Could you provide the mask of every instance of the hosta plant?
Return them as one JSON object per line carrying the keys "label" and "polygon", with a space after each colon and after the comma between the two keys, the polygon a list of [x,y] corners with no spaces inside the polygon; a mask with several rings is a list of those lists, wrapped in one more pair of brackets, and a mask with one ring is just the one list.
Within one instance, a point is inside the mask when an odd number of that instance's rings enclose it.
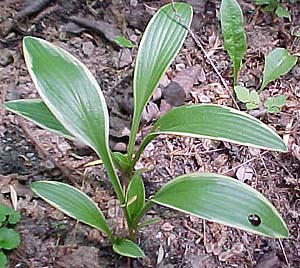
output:
{"label": "hosta plant", "polygon": [[288,231],[284,221],[270,202],[261,194],[247,185],[232,178],[216,174],[204,173],[185,174],[171,180],[150,198],[146,195],[141,171],[135,171],[135,165],[147,145],[160,134],[179,135],[220,140],[271,150],[285,152],[286,147],[282,140],[272,129],[246,114],[233,109],[216,105],[186,105],[172,109],[155,122],[151,130],[138,145],[136,138],[139,130],[142,112],[163,75],[179,51],[183,43],[192,18],[192,7],[185,3],[174,3],[166,5],[159,9],[147,26],[139,46],[135,67],[133,84],[134,104],[134,111],[127,153],[112,152],[109,147],[109,117],[103,93],[89,70],[77,59],[62,49],[44,40],[32,37],[26,37],[22,41],[27,68],[42,99],[10,101],[4,104],[7,109],[32,121],[42,127],[72,140],[76,140],[91,147],[101,159],[115,193],[123,210],[127,225],[127,237],[119,237],[113,233],[103,214],[95,203],[87,195],[75,188],[62,182],[48,181],[33,182],[32,189],[36,194],[66,214],[104,232],[112,244],[113,250],[120,255],[141,259],[145,256],[142,250],[136,243],[139,229],[154,221],[144,221],[144,216],[154,203],[213,221],[270,237],[288,237]]}

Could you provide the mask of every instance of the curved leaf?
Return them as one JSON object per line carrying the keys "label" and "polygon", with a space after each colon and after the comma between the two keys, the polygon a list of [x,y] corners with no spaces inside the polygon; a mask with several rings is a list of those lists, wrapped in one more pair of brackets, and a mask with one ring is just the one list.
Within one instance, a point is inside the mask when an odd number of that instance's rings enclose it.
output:
{"label": "curved leaf", "polygon": [[25,37],[23,41],[23,47],[26,64],[38,92],[51,112],[64,127],[67,131],[79,141],[91,147],[98,155],[102,160],[118,198],[123,203],[124,197],[121,185],[114,170],[108,144],[109,129],[108,112],[103,94],[96,80],[85,66],[73,56],[64,50],[44,40],[32,37]]}
{"label": "curved leaf", "polygon": [[244,23],[243,14],[241,8],[236,0],[222,0],[220,9],[221,23],[222,33],[224,40],[224,46],[228,53],[233,63],[234,71],[234,84],[237,85],[237,78],[238,72],[240,68],[242,60],[246,52],[247,48],[246,34],[244,28]]}
{"label": "curved leaf", "polygon": [[38,99],[28,99],[24,100],[19,100],[9,101],[4,103],[4,107],[8,110],[17,114],[33,122],[39,126],[71,140],[75,140],[75,139],[54,116],[42,100]]}
{"label": "curved leaf", "polygon": [[51,181],[39,182],[34,182],[32,185],[32,189],[35,193],[46,201],[53,206],[69,216],[77,220],[87,224],[98,229],[102,231],[113,241],[113,236],[110,231],[106,221],[101,211],[98,207],[87,195],[75,188],[64,183]]}
{"label": "curved leaf", "polygon": [[8,263],[6,256],[3,251],[0,250],[0,267],[4,267],[2,268],[6,267],[6,266]]}
{"label": "curved leaf", "polygon": [[281,48],[277,48],[272,51],[271,51],[269,55],[266,56],[263,75],[263,82],[259,90],[259,92],[263,91],[263,90],[267,84],[276,79],[282,75],[287,74],[293,67],[296,63],[297,61],[297,57],[295,56],[291,56],[288,51],[287,49]]}
{"label": "curved leaf", "polygon": [[155,195],[152,200],[153,202],[187,213],[212,221],[227,225],[255,233],[271,237],[280,238],[288,237],[288,230],[283,220],[277,211],[269,201],[261,194],[249,186],[232,178],[215,174],[199,174],[195,173],[181,176],[174,179],[161,188]]}
{"label": "curved leaf", "polygon": [[169,66],[177,54],[183,43],[187,33],[186,27],[189,27],[192,17],[192,7],[185,3],[176,3],[172,4],[168,4],[159,9],[159,10],[150,21],[144,33],[140,43],[136,61],[133,84],[134,96],[134,112],[129,147],[129,157],[132,152],[142,112],[145,106],[166,70]]}
{"label": "curved leaf", "polygon": [[20,243],[20,236],[17,232],[12,229],[5,227],[1,227],[0,230],[0,249],[4,249],[8,250],[16,248]]}
{"label": "curved leaf", "polygon": [[152,132],[146,138],[149,142],[149,140],[159,134],[172,134],[220,140],[232,142],[239,144],[271,150],[287,152],[287,150],[283,140],[270,128],[255,118],[247,114],[231,108],[211,104],[207,105],[199,104],[197,105],[188,105],[175,108],[170,111],[163,116],[154,124]]}
{"label": "curved leaf", "polygon": [[135,219],[144,206],[145,202],[145,190],[143,180],[140,174],[135,174],[131,180],[128,186],[126,198],[127,202],[127,210],[129,215],[131,219]]}
{"label": "curved leaf", "polygon": [[134,258],[144,258],[145,256],[144,252],[142,250],[137,244],[130,240],[126,239],[118,239],[113,245],[113,250],[117,253],[123,256]]}

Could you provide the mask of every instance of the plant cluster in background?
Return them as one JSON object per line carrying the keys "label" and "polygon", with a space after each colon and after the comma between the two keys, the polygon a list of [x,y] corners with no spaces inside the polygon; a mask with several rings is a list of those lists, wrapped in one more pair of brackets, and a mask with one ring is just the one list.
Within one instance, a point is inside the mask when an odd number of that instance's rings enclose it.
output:
{"label": "plant cluster in background", "polygon": [[258,5],[263,6],[263,10],[266,12],[270,12],[276,14],[277,17],[284,18],[288,18],[290,21],[291,17],[290,12],[286,9],[280,4],[279,0],[255,0],[255,4]]}
{"label": "plant cluster in background", "polygon": [[17,224],[20,220],[20,213],[15,211],[7,206],[0,204],[0,268],[2,268],[6,267],[8,263],[7,258],[4,251],[14,249],[18,247],[20,243],[20,237],[18,233],[13,229],[12,225],[13,225]]}
{"label": "plant cluster in background", "polygon": [[[246,184],[226,176],[210,173],[195,173],[185,174],[172,179],[150,197],[146,196],[142,173],[134,168],[146,146],[159,135],[178,135],[219,140],[276,151],[286,152],[287,148],[282,139],[270,128],[255,118],[237,110],[219,105],[207,104],[184,105],[170,110],[156,121],[140,143],[137,143],[137,133],[139,132],[142,113],[162,77],[182,46],[192,19],[192,7],[185,3],[171,3],[160,8],[149,23],[144,33],[138,49],[133,82],[134,110],[127,153],[112,152],[109,146],[109,116],[103,93],[89,70],[77,59],[64,50],[42,39],[26,36],[23,41],[23,49],[27,67],[41,99],[8,101],[4,104],[7,109],[32,121],[38,125],[71,140],[76,140],[91,147],[101,159],[113,188],[122,208],[127,225],[127,236],[121,237],[114,234],[98,206],[84,193],[66,183],[51,181],[34,182],[31,187],[36,194],[69,216],[98,229],[105,233],[112,244],[113,250],[120,255],[136,258],[142,258],[146,255],[137,244],[138,231],[143,227],[157,220],[144,221],[144,216],[153,205],[157,204],[199,217],[269,237],[279,238],[288,237],[288,230],[282,218],[272,204],[261,194]],[[234,58],[235,80],[239,69],[245,46],[236,47],[240,54],[235,57],[233,49],[231,54]],[[121,38],[118,42],[124,46],[128,42]],[[233,40],[227,44],[228,49],[237,42]],[[228,34],[228,38],[236,38],[234,34]],[[241,36],[245,36],[243,32],[238,32]]]}
{"label": "plant cluster in background", "polygon": [[[260,107],[260,98],[259,94],[263,91],[268,84],[283,75],[287,74],[295,65],[298,57],[290,55],[287,49],[283,48],[276,48],[266,56],[265,60],[262,83],[258,91],[248,89],[242,86],[238,85],[238,72],[241,67],[243,58],[247,50],[247,42],[242,11],[237,1],[235,0],[222,0],[220,14],[221,12],[221,25],[224,42],[224,46],[228,53],[233,63],[234,75],[234,91],[238,100],[245,104],[247,109],[252,110]],[[277,113],[285,105],[286,97],[281,95],[277,95],[268,99],[263,103],[268,113]],[[279,5],[277,1],[273,0],[256,0],[262,4],[267,4],[274,5],[275,1]]]}

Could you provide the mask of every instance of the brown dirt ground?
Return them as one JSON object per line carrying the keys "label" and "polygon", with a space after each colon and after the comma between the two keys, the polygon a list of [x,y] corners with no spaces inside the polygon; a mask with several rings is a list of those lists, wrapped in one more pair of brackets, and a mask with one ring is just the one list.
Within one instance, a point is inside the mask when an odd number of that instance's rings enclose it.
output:
{"label": "brown dirt ground", "polygon": [[[258,236],[155,206],[146,217],[160,216],[162,221],[140,232],[139,243],[148,256],[143,262],[134,260],[131,267],[190,268],[240,267],[251,268],[300,267],[300,69],[298,63],[290,73],[270,84],[262,94],[263,99],[278,94],[286,94],[287,102],[282,111],[276,115],[264,114],[261,120],[278,131],[288,142],[289,152],[285,154],[263,151],[221,142],[169,136],[158,138],[149,145],[138,164],[138,168],[147,168],[144,178],[148,196],[154,193],[162,184],[178,175],[194,171],[205,172],[216,172],[237,177],[264,194],[278,209],[286,222],[290,231],[290,237],[281,241]],[[121,213],[102,167],[83,168],[84,164],[97,158],[88,148],[65,140],[38,128],[32,124],[9,113],[0,106],[0,201],[11,206],[9,185],[13,186],[18,196],[18,209],[22,214],[22,221],[16,226],[23,240],[18,249],[9,253],[10,267],[27,268],[58,267],[104,267],[126,267],[127,260],[117,256],[111,251],[110,246],[102,234],[63,215],[34,195],[30,189],[30,183],[39,180],[56,180],[68,182],[89,194],[104,212],[117,233],[124,224]],[[28,4],[35,1],[5,0],[0,3],[1,38],[0,73],[1,104],[6,100],[38,97],[26,69],[22,55],[21,42],[24,35],[32,35],[44,38],[64,48],[83,61],[93,73],[104,91],[113,120],[111,128],[111,147],[121,150],[128,139],[125,132],[129,124],[131,105],[131,86],[132,72],[136,50],[120,50],[95,30],[73,28],[66,30],[67,24],[72,16],[105,20],[113,30],[118,30],[137,44],[144,28],[153,11],[150,7],[156,8],[169,1],[145,1],[134,7],[127,1],[75,1],[52,1],[42,10],[13,24],[11,19]],[[279,46],[288,48],[292,53],[300,55],[300,39],[292,34],[299,30],[300,12],[300,3],[288,3],[284,4],[291,12],[291,21],[280,19],[265,13],[250,1],[241,1],[249,43],[247,53],[241,73],[240,82],[251,88],[258,88],[261,81],[264,55],[273,48]],[[189,35],[183,48],[164,78],[164,85],[177,78],[191,84],[185,103],[210,102],[234,107],[232,99],[201,51]],[[209,0],[201,2],[190,0],[195,9],[193,28],[210,57],[230,87],[232,82],[230,61],[222,46],[219,23],[219,1]],[[156,116],[151,111],[156,109],[164,110],[164,103],[159,96],[145,115],[146,121]],[[251,175],[245,180],[236,174],[238,169],[241,173],[245,167]],[[191,82],[189,68],[196,69],[195,79]]]}

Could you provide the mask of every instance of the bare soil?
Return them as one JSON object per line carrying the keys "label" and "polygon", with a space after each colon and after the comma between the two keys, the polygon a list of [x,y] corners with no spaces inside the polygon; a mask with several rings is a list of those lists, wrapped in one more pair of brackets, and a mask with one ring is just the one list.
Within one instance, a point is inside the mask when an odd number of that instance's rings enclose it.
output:
{"label": "bare soil", "polygon": [[[38,98],[37,94],[25,66],[21,46],[22,38],[27,35],[41,37],[67,50],[85,63],[95,76],[105,95],[111,117],[111,148],[122,152],[126,147],[132,109],[132,74],[136,49],[121,49],[114,44],[111,34],[124,34],[138,46],[144,28],[156,9],[169,1],[124,1],[118,0],[100,1],[60,0],[37,1],[3,0],[0,4],[0,91],[0,202],[12,206],[11,199],[12,190],[18,195],[18,209],[22,215],[22,220],[16,227],[22,238],[21,246],[9,253],[10,267],[22,268],[99,267],[127,267],[127,259],[115,255],[103,234],[65,216],[34,195],[30,188],[32,182],[40,180],[54,180],[63,181],[81,189],[97,202],[117,234],[124,226],[122,214],[102,167],[98,166],[83,168],[85,164],[97,158],[89,148],[60,138],[6,111],[2,106],[3,101],[22,98]],[[250,185],[265,195],[277,208],[288,225],[290,235],[289,239],[277,240],[255,235],[179,213],[156,206],[146,217],[162,217],[161,221],[140,232],[139,243],[148,256],[144,261],[136,260],[131,263],[132,267],[189,268],[202,268],[231,267],[252,268],[300,267],[300,68],[298,63],[291,72],[272,83],[263,92],[262,99],[279,94],[287,95],[287,103],[279,114],[260,113],[260,120],[274,128],[287,142],[289,151],[285,154],[260,150],[209,140],[168,136],[158,138],[149,145],[137,166],[149,170],[144,174],[147,196],[151,195],[163,184],[178,175],[190,172],[216,172],[235,177]],[[186,103],[215,103],[235,107],[233,100],[210,63],[189,35],[183,48],[166,74],[143,116],[144,121],[141,135],[159,114],[169,107]],[[266,13],[252,1],[239,1],[243,10],[249,43],[247,53],[241,73],[240,82],[250,88],[258,89],[261,82],[264,56],[275,47],[286,47],[292,54],[300,55],[300,38],[294,35],[299,30],[300,4],[293,0],[283,5],[291,12],[291,21]],[[197,1],[189,0],[195,12],[192,28],[229,87],[232,91],[232,65],[222,45],[219,21],[219,1],[209,0]],[[105,27],[98,26],[95,21],[106,22]],[[178,101],[178,95],[183,92],[188,92]],[[245,110],[240,103],[238,108]],[[82,18],[88,19],[82,24]]]}

